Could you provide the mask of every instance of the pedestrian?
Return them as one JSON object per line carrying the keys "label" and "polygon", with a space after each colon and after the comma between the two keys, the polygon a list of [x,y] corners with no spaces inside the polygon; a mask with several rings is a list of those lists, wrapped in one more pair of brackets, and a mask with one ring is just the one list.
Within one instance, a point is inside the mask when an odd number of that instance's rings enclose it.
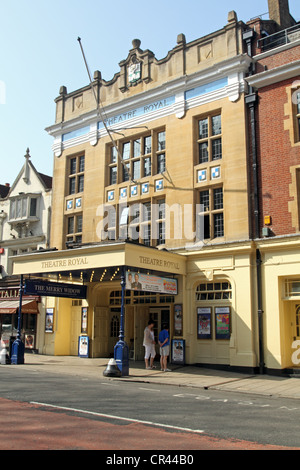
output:
{"label": "pedestrian", "polygon": [[160,359],[161,369],[162,371],[167,372],[171,371],[171,370],[167,368],[168,357],[170,352],[170,345],[169,328],[167,324],[164,324],[162,330],[159,334],[160,355],[161,355]]}
{"label": "pedestrian", "polygon": [[[144,336],[143,345],[145,348],[145,364],[147,370],[156,368],[153,364],[155,356],[156,356],[155,345],[155,340],[153,328],[154,328],[154,322],[153,320],[149,320],[148,325],[145,329],[144,332]],[[150,367],[149,364],[149,357],[150,359]]]}

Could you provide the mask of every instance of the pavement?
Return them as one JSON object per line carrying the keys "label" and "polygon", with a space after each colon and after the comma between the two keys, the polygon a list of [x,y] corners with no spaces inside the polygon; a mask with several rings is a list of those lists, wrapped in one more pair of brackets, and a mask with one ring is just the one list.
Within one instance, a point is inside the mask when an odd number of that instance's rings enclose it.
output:
{"label": "pavement", "polygon": [[49,373],[70,375],[96,379],[106,380],[147,383],[151,384],[170,385],[182,387],[189,387],[208,390],[208,389],[228,391],[265,396],[282,397],[293,399],[300,399],[300,378],[288,377],[277,377],[265,375],[257,375],[243,374],[234,372],[214,370],[193,366],[179,366],[171,364],[167,367],[171,368],[171,372],[164,372],[160,370],[159,363],[155,363],[157,368],[152,370],[146,370],[143,362],[138,362],[130,361],[129,376],[120,378],[114,377],[105,377],[103,373],[107,366],[109,361],[107,358],[97,358],[93,359],[68,356],[51,356],[31,354],[25,354],[25,365],[0,365],[0,371],[2,367],[9,368],[22,368],[22,370],[41,371]]}

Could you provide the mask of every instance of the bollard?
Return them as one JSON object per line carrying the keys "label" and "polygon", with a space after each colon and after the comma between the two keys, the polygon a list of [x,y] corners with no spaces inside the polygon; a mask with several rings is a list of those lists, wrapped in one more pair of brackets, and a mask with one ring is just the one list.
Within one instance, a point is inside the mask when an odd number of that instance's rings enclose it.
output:
{"label": "bollard", "polygon": [[117,368],[116,362],[114,359],[110,359],[110,360],[106,368],[103,373],[104,376],[107,377],[121,377],[121,372],[118,367]]}

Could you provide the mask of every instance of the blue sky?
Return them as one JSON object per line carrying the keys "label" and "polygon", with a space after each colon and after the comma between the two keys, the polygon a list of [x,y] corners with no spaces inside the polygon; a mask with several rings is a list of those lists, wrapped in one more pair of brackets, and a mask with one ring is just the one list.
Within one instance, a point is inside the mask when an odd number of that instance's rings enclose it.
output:
{"label": "blue sky", "polygon": [[[29,147],[33,163],[40,172],[51,175],[53,167],[52,138],[45,132],[44,128],[54,123],[55,115],[55,101],[61,85],[67,86],[69,92],[89,84],[77,38],[81,37],[84,48],[91,71],[100,70],[104,79],[109,80],[119,69],[118,63],[127,57],[133,39],[138,38],[142,41],[141,48],[152,50],[158,59],[163,58],[176,44],[177,34],[185,33],[188,42],[222,28],[227,22],[228,11],[235,10],[239,19],[244,21],[268,11],[268,0],[253,0],[249,2],[238,0],[169,0],[133,1],[115,0],[111,2],[100,0],[8,0],[0,0],[0,131],[1,144],[0,157],[1,164],[0,184],[8,183],[12,184],[23,164],[27,146]],[[290,0],[290,10],[295,19],[300,20],[300,0]],[[3,105],[3,91],[5,87],[5,100]]]}

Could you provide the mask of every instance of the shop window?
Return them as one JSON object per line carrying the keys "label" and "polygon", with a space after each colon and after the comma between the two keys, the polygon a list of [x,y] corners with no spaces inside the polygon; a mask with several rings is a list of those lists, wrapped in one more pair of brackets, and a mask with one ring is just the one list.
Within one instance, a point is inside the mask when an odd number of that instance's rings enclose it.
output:
{"label": "shop window", "polygon": [[10,338],[16,338],[17,336],[17,329],[18,317],[17,315],[5,314],[1,314],[0,317],[0,336],[2,340],[5,344],[8,349],[9,346]]}
{"label": "shop window", "polygon": [[230,283],[226,281],[221,281],[219,282],[203,283],[198,285],[196,291],[196,301],[207,301],[228,300],[232,300],[232,287]]}
{"label": "shop window", "polygon": [[222,134],[221,115],[212,116],[206,117],[198,121],[198,136],[197,140],[198,146],[198,159],[197,164],[208,163],[206,162],[222,159]]}
{"label": "shop window", "polygon": [[82,193],[84,190],[84,180],[85,162],[85,158],[84,154],[79,156],[70,158],[69,163],[69,179],[68,194],[73,195],[77,193]]}

